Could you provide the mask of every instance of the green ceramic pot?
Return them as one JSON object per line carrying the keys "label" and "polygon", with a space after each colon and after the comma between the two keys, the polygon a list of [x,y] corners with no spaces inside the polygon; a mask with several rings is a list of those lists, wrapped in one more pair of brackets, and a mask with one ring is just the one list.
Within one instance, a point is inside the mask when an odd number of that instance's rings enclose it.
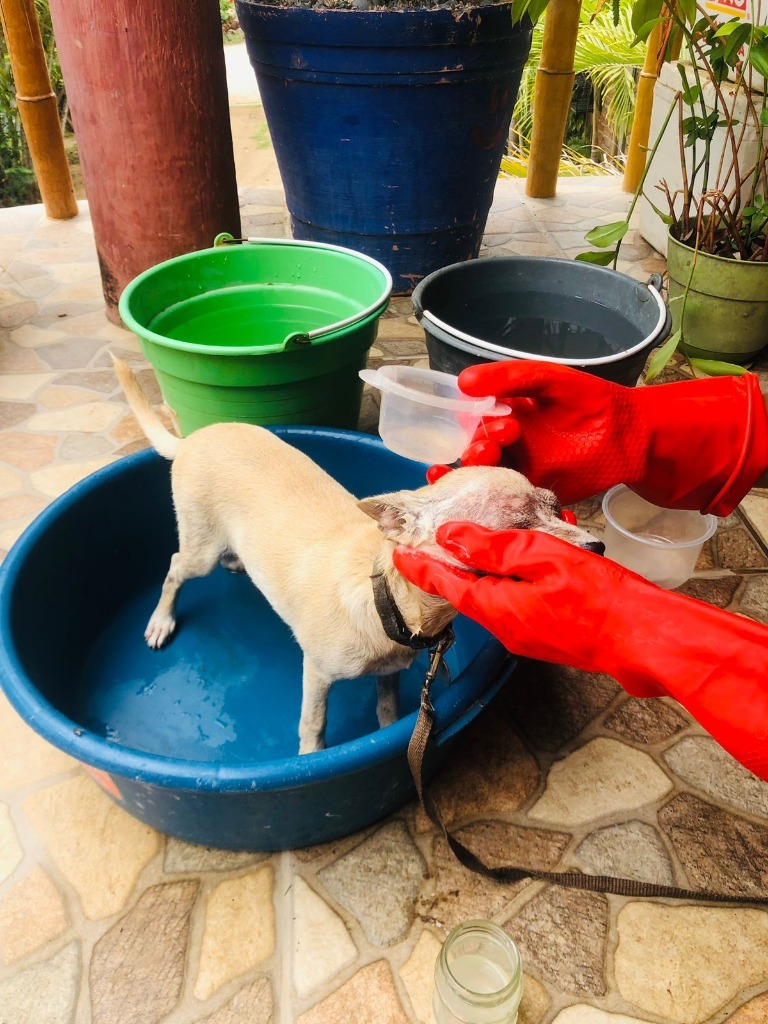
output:
{"label": "green ceramic pot", "polygon": [[[743,262],[699,252],[685,306],[684,327],[685,342],[681,347],[690,357],[727,361],[741,364],[749,362],[768,345],[768,263]],[[674,331],[680,327],[682,301],[671,301],[677,296],[683,295],[690,276],[694,250],[678,241],[670,231],[668,248],[669,299]]]}

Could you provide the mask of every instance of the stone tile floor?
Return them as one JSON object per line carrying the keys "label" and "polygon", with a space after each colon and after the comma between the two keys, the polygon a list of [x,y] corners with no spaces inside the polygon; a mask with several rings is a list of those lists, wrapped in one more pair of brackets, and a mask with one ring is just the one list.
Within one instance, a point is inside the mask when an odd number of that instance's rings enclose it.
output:
{"label": "stone tile floor", "polygon": [[[459,867],[414,803],[372,828],[334,844],[279,854],[237,854],[195,847],[157,834],[121,811],[76,763],[38,739],[0,697],[0,1021],[4,1024],[337,1024],[429,1024],[433,960],[448,928],[465,918],[493,918],[518,941],[526,968],[522,1024],[759,1024],[768,1020],[768,912],[745,905],[731,908],[604,896],[530,882],[505,887],[482,880]],[[527,662],[477,725],[469,729],[435,789],[450,821],[480,853],[497,862],[519,858],[532,864],[758,893],[768,891],[768,787],[740,768],[672,702],[629,699],[611,679]],[[0,211],[0,547],[6,550],[45,504],[85,474],[146,444],[116,387],[107,352],[113,349],[132,363],[149,389],[155,384],[132,335],[106,321],[87,206],[76,220],[54,224],[36,207]],[[612,179],[564,180],[556,200],[527,200],[518,181],[500,181],[483,252],[571,256],[581,249],[584,229],[619,216],[629,202]],[[768,492],[754,492],[718,530],[686,590],[697,597],[768,623]],[[423,338],[407,299],[396,299],[383,319],[372,362],[425,359]],[[249,234],[285,235],[286,221],[282,192],[253,189],[243,193],[243,214]],[[643,278],[664,265],[639,238],[629,236],[621,269]],[[361,426],[375,430],[376,402],[366,394]],[[600,530],[598,505],[579,506],[580,519]]]}

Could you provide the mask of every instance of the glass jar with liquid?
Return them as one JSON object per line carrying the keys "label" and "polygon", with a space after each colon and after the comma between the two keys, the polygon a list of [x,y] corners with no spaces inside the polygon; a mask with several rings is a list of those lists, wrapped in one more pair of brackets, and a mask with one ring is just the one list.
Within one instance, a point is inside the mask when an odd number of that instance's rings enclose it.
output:
{"label": "glass jar with liquid", "polygon": [[433,1007],[436,1024],[516,1024],[523,989],[523,977],[521,960],[515,943],[501,928],[489,921],[473,920],[459,925],[450,932],[436,961]]}

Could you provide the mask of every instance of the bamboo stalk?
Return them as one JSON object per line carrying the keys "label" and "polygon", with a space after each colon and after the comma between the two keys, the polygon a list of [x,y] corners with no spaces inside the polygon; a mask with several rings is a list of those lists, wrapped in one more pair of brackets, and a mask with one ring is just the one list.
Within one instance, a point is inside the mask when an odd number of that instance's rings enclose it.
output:
{"label": "bamboo stalk", "polygon": [[654,27],[648,39],[643,68],[639,76],[636,94],[636,102],[622,187],[625,192],[635,193],[645,167],[650,131],[654,92],[663,58],[667,35],[663,23]]}
{"label": "bamboo stalk", "polygon": [[533,113],[533,126],[525,193],[530,197],[549,198],[556,194],[558,172],[570,108],[574,79],[574,58],[578,32],[581,0],[551,0],[548,6],[542,41],[541,56],[536,76]]}
{"label": "bamboo stalk", "polygon": [[41,195],[48,216],[54,219],[66,219],[76,216],[78,211],[71,174],[66,156],[56,98],[53,92],[47,68],[40,30],[33,0],[0,0],[0,18],[7,45],[16,91],[16,101]]}

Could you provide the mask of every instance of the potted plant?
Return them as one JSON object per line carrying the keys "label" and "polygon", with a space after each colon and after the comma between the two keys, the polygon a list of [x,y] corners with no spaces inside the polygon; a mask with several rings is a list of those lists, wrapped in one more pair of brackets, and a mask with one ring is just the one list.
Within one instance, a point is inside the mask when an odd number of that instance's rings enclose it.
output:
{"label": "potted plant", "polygon": [[[681,37],[686,61],[677,65],[681,83],[647,158],[646,169],[624,220],[590,230],[586,239],[601,251],[582,253],[578,258],[606,265],[617,261],[619,249],[639,197],[644,194],[668,229],[669,302],[675,331],[650,362],[646,379],[655,378],[679,346],[695,367],[709,373],[739,373],[768,343],[768,192],[766,188],[768,107],[766,102],[768,67],[768,28],[737,16],[720,22],[693,0],[679,0],[672,6],[665,6],[662,0],[639,0],[633,10],[633,24],[639,38],[646,39],[656,25],[669,22],[671,40]],[[682,187],[672,189],[665,180],[659,181],[655,202],[643,191],[660,142],[670,123],[677,129]]]}
{"label": "potted plant", "polygon": [[454,0],[448,3],[421,0],[236,0],[236,10],[256,75],[285,190],[295,238],[344,245],[376,258],[392,272],[395,294],[408,294],[419,280],[441,266],[477,256],[493,194],[523,67],[530,49],[532,24],[547,0]]}

